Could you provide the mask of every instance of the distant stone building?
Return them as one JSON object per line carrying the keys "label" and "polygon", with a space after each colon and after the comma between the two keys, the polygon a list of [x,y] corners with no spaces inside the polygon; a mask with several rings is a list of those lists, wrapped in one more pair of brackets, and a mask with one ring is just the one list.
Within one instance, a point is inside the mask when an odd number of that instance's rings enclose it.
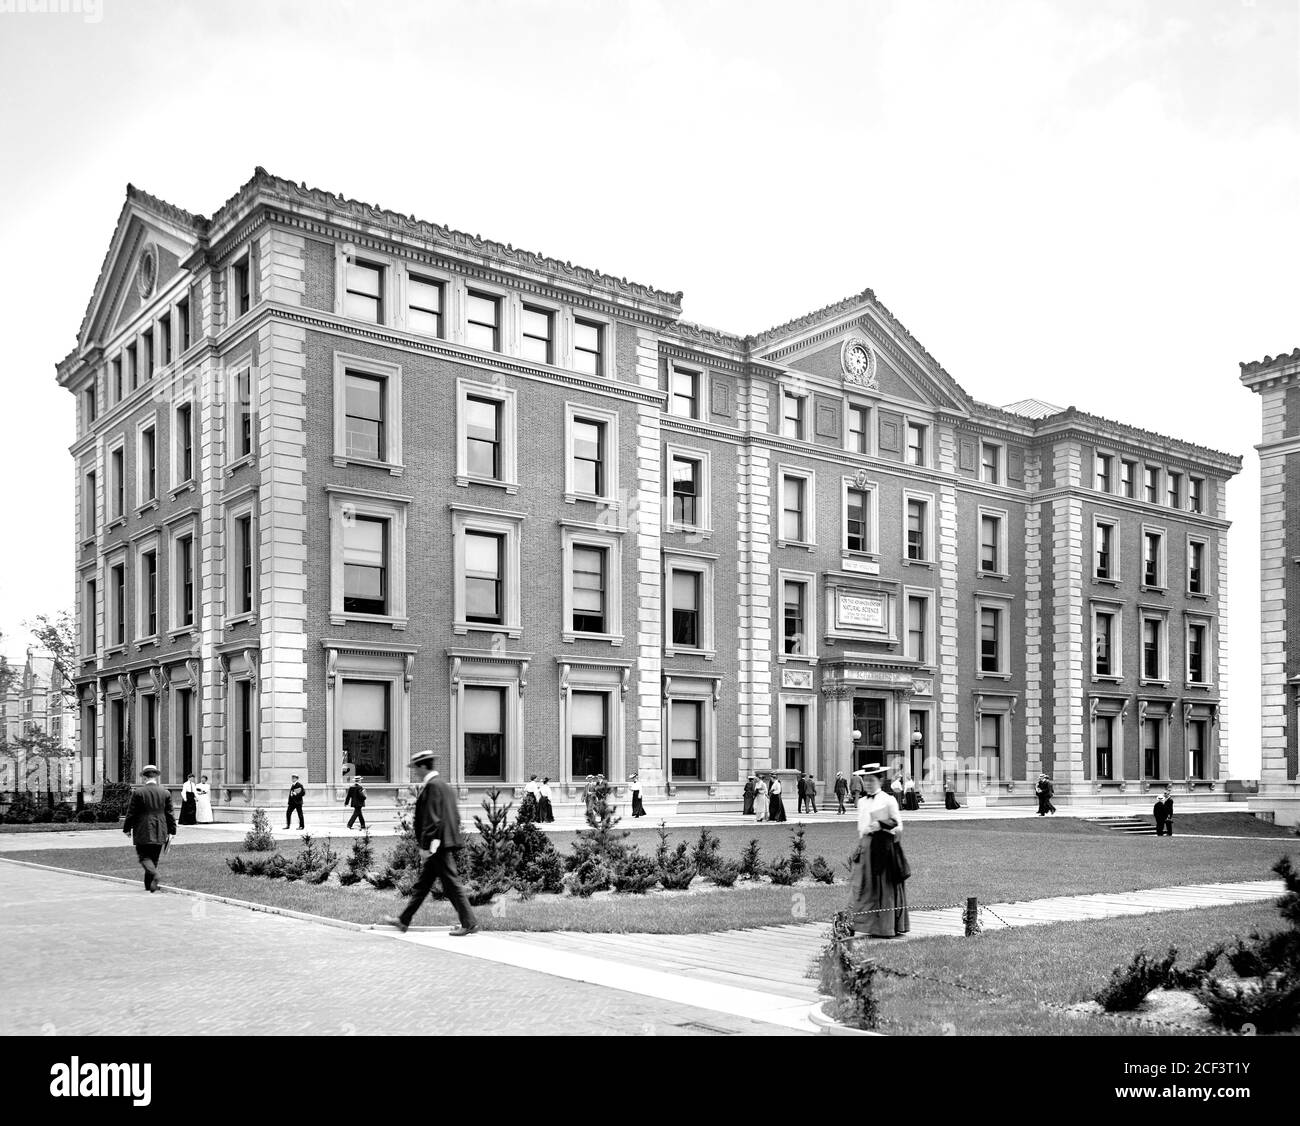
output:
{"label": "distant stone building", "polygon": [[[50,790],[70,794],[78,788],[80,780],[80,764],[76,755],[77,717],[75,709],[69,714],[65,704],[65,682],[51,655],[30,647],[21,670],[17,669],[7,691],[0,700],[0,729],[3,733],[4,752],[0,754],[0,791],[28,790],[33,792]],[[51,743],[66,748],[66,758],[28,753],[21,742],[33,729],[50,737]]]}
{"label": "distant stone building", "polygon": [[1262,440],[1258,447],[1261,476],[1261,702],[1262,706],[1260,794],[1251,805],[1273,813],[1278,823],[1293,824],[1300,820],[1300,773],[1297,748],[1300,730],[1300,630],[1300,492],[1300,348],[1289,354],[1241,364],[1241,382],[1260,395],[1263,415]]}
{"label": "distant stone building", "polygon": [[731,805],[750,771],[811,771],[823,785],[868,760],[908,772],[932,795],[950,778],[973,800],[1028,797],[1038,772],[1054,774],[1060,794],[1126,799],[1167,780],[1210,790],[1226,764],[1223,602],[1226,589],[1225,485],[1240,459],[1036,399],[999,409],[973,400],[869,291],[755,335],[741,336],[682,321],[680,296],[284,181],[261,170],[209,219],[130,189],[76,345],[57,375],[76,400],[77,559],[83,741],[93,777],[132,777],[151,760],[174,786],[191,770],[211,774],[220,817],[281,800],[293,772],[305,778],[311,802],[337,802],[349,777],[364,774],[374,792],[406,783],[409,753],[428,746],[470,807],[493,785],[517,790],[531,774],[549,775],[559,803],[576,799],[589,773],[623,783],[634,769],[660,809]]}

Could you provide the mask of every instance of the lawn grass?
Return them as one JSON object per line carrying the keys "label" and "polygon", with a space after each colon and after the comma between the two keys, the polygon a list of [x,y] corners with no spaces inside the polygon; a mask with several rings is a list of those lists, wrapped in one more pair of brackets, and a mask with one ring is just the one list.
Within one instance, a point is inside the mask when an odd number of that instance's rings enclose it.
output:
{"label": "lawn grass", "polygon": [[1089,1000],[1109,979],[1114,967],[1126,964],[1139,948],[1162,954],[1172,945],[1179,950],[1179,963],[1186,965],[1211,946],[1257,930],[1267,933],[1285,928],[1273,903],[1230,906],[991,931],[974,938],[938,937],[904,943],[875,941],[858,944],[885,970],[875,977],[881,1032],[893,1035],[1161,1035],[1202,1034],[1167,1025],[1155,1026],[1103,1015],[1076,1017],[1041,1007]]}
{"label": "lawn grass", "polygon": [[[913,909],[961,904],[971,895],[986,904],[1057,896],[1213,882],[1271,879],[1271,866],[1284,851],[1300,855],[1300,841],[1293,837],[1226,840],[1128,836],[1072,819],[1053,822],[1032,820],[948,823],[913,822],[904,838],[913,873],[907,892]],[[824,854],[838,874],[836,886],[806,883],[792,888],[742,882],[728,892],[699,879],[690,891],[637,896],[602,893],[590,899],[542,895],[524,903],[512,898],[480,911],[485,930],[693,933],[827,920],[847,904],[844,861],[855,842],[856,831],[846,817],[844,823],[806,825],[807,859]],[[397,911],[402,901],[393,890],[308,885],[237,876],[228,871],[224,858],[242,851],[233,843],[174,845],[162,862],[163,884],[357,922],[374,922]],[[131,849],[119,848],[42,850],[23,854],[24,861],[138,879],[140,872]],[[765,862],[789,853],[790,824],[729,826],[713,830],[722,841],[722,856],[736,858],[750,838],[758,838]],[[433,899],[422,910],[417,922],[434,926],[455,922],[447,903]],[[638,827],[628,839],[647,853],[658,841],[652,827]],[[696,839],[698,828],[669,831],[670,842]],[[297,851],[298,836],[280,836],[278,847],[289,855]],[[559,833],[554,843],[565,850],[574,837]],[[346,853],[347,837],[334,840],[336,850]],[[389,846],[376,840],[377,858]]]}
{"label": "lawn grass", "polygon": [[0,834],[24,834],[46,832],[76,832],[120,829],[120,822],[83,822],[69,821],[62,823],[0,824]]}

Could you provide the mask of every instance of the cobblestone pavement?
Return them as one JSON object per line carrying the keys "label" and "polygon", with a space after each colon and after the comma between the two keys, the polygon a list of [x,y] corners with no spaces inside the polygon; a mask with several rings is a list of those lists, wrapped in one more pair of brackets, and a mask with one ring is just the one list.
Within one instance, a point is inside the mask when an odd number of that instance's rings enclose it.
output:
{"label": "cobblestone pavement", "polygon": [[0,1035],[181,1035],[234,1034],[378,1035],[395,1034],[646,1035],[789,1034],[770,1024],[489,962],[376,933],[342,929],[173,894],[149,895],[140,887],[0,863],[0,943],[9,964],[0,1014]]}

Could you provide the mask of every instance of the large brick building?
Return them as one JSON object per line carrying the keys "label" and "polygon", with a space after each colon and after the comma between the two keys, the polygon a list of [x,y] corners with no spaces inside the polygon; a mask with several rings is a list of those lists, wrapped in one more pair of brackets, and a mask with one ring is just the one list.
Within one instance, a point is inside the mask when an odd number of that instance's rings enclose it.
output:
{"label": "large brick building", "polygon": [[1262,706],[1260,795],[1253,807],[1272,812],[1279,824],[1300,823],[1300,769],[1297,746],[1300,739],[1300,650],[1287,639],[1300,637],[1300,576],[1295,565],[1300,556],[1300,348],[1290,353],[1241,364],[1241,382],[1261,397],[1263,421],[1261,444],[1257,447],[1261,465],[1261,664]]}
{"label": "large brick building", "polygon": [[1212,788],[1227,760],[1224,703],[1225,483],[1239,459],[1035,399],[1000,410],[973,400],[869,291],[752,337],[683,322],[680,297],[287,182],[260,170],[215,216],[203,219],[131,188],[74,350],[57,368],[78,406],[76,538],[86,778],[117,777],[155,759],[172,785],[192,769],[210,774],[225,816],[281,797],[293,772],[304,776],[312,801],[335,801],[347,776],[404,784],[410,751],[428,747],[469,804],[488,786],[548,773],[561,801],[592,772],[621,782],[637,769],[652,799],[680,804],[732,800],[752,769],[808,769],[824,784],[862,760],[889,760],[935,792],[948,776],[972,797],[1023,795],[1041,770],[1066,794],[1131,796],[1164,779]]}

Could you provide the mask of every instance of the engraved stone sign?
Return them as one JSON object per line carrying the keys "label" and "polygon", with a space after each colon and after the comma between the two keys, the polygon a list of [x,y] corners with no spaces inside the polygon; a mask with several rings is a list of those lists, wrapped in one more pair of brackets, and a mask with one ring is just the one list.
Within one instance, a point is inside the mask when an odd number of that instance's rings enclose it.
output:
{"label": "engraved stone sign", "polygon": [[809,689],[813,688],[813,676],[811,671],[807,669],[795,669],[787,668],[782,670],[782,688]]}
{"label": "engraved stone sign", "polygon": [[877,594],[854,594],[844,591],[838,591],[838,618],[841,625],[854,626],[882,630],[885,626],[885,596]]}

